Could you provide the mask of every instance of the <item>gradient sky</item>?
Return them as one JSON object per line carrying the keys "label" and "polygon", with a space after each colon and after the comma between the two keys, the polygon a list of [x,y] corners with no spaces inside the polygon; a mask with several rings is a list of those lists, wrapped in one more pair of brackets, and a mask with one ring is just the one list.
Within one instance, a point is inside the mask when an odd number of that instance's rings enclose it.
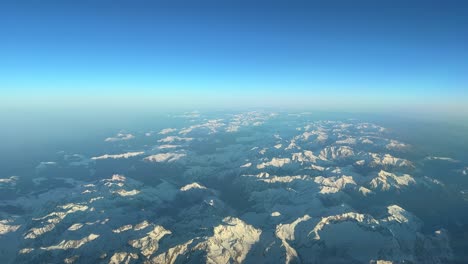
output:
{"label": "gradient sky", "polygon": [[468,113],[468,1],[195,1],[66,1],[31,1],[0,1],[0,104],[10,107],[92,106],[99,107],[142,106],[180,107],[185,106],[254,106],[317,107],[340,110],[355,109],[420,109]]}

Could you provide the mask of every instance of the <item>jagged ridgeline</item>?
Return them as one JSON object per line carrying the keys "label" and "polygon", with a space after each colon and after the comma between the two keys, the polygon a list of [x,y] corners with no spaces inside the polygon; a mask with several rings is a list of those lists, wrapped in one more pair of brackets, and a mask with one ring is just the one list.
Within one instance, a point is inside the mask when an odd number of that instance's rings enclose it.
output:
{"label": "jagged ridgeline", "polygon": [[261,112],[206,114],[192,112],[173,116],[181,125],[152,131],[139,131],[128,128],[102,139],[104,147],[86,154],[59,152],[55,160],[45,160],[37,165],[32,177],[9,176],[0,180],[0,192],[5,199],[0,201],[0,263],[393,263],[446,263],[462,259],[463,237],[453,235],[461,228],[467,207],[465,197],[455,190],[453,182],[467,176],[466,164],[455,159],[417,151],[419,147],[399,139],[399,135],[384,126],[355,119],[318,117],[307,113],[296,114]]}

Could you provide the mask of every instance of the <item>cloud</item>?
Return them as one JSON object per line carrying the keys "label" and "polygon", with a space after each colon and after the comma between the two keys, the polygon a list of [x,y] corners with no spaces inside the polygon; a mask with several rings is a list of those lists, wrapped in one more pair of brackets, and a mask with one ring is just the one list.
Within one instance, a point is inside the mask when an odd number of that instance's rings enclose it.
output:
{"label": "cloud", "polygon": [[5,184],[13,184],[13,185],[17,183],[18,177],[16,176],[12,176],[8,178],[0,178],[0,185]]}
{"label": "cloud", "polygon": [[193,140],[193,138],[189,138],[174,136],[168,136],[168,137],[158,140],[158,142],[163,143],[170,143],[178,141],[189,141]]}
{"label": "cloud", "polygon": [[180,145],[176,145],[166,144],[165,145],[161,145],[156,148],[161,149],[167,149],[176,148],[180,147]]}
{"label": "cloud", "polygon": [[55,162],[50,161],[46,162],[40,162],[38,166],[36,166],[36,168],[37,170],[41,170],[46,169],[53,166],[55,166],[58,164]]}
{"label": "cloud", "polygon": [[129,140],[135,138],[135,136],[129,133],[127,134],[123,133],[119,133],[114,137],[109,137],[105,139],[105,142],[111,142],[122,141]]}
{"label": "cloud", "polygon": [[128,153],[116,154],[107,154],[100,156],[91,158],[92,160],[109,159],[120,159],[124,158],[126,159],[144,154],[146,152],[126,152]]}
{"label": "cloud", "polygon": [[163,129],[158,133],[163,135],[167,134],[177,131],[177,129],[173,128],[165,128],[167,129]]}

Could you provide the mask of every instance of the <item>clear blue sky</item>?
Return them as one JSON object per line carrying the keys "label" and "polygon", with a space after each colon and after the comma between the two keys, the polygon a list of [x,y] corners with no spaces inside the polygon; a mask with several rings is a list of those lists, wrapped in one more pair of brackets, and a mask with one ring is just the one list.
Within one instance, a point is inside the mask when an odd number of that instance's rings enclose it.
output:
{"label": "clear blue sky", "polygon": [[320,107],[330,109],[370,109],[399,107],[467,112],[468,85],[468,1],[228,1],[83,1],[32,1],[12,0],[0,2],[0,104],[18,107],[62,105],[93,106],[145,105],[149,107],[155,104],[168,107],[209,105],[280,106]]}

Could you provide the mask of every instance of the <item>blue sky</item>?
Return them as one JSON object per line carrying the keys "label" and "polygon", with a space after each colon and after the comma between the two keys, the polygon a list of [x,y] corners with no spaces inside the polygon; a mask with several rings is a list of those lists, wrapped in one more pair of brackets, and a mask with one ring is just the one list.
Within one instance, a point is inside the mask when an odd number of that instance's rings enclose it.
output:
{"label": "blue sky", "polygon": [[126,105],[152,107],[155,102],[161,107],[204,106],[274,106],[335,109],[339,110],[356,109],[439,109],[450,112],[468,111],[464,103],[468,97],[468,2],[462,1],[196,1],[1,1],[0,6],[0,82],[1,104],[14,107],[89,106],[100,107]]}

